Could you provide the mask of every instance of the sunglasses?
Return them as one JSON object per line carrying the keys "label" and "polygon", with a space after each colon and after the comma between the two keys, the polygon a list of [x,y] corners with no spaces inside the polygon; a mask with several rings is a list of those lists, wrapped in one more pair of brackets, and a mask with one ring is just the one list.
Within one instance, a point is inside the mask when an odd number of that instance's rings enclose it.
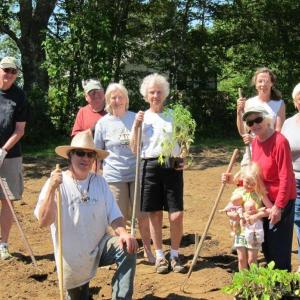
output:
{"label": "sunglasses", "polygon": [[17,74],[18,70],[13,68],[3,68],[3,70],[5,73],[9,73],[14,75]]}
{"label": "sunglasses", "polygon": [[89,152],[81,150],[73,150],[72,153],[73,153],[79,157],[82,157],[87,156],[89,158],[94,158],[96,157],[96,153],[94,152]]}
{"label": "sunglasses", "polygon": [[248,127],[250,127],[254,125],[254,123],[259,124],[263,121],[264,118],[261,116],[258,117],[252,120],[246,120],[246,123]]}

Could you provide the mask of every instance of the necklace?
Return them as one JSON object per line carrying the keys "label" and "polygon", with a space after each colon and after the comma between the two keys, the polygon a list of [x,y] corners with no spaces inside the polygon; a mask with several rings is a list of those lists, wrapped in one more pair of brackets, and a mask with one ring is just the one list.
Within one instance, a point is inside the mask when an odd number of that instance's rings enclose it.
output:
{"label": "necklace", "polygon": [[89,193],[90,186],[91,180],[94,175],[95,174],[91,175],[90,176],[90,177],[88,181],[88,184],[87,189],[82,190],[80,187],[80,186],[77,179],[76,179],[72,176],[74,182],[76,187],[79,192],[80,193],[82,202],[86,202],[85,203],[89,201],[90,200]]}

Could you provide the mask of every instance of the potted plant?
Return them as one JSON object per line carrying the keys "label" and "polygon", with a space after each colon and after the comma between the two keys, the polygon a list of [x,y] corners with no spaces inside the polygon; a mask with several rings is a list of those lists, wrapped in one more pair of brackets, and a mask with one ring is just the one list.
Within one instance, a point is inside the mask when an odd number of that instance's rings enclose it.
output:
{"label": "potted plant", "polygon": [[266,267],[260,267],[255,264],[251,264],[250,268],[235,273],[231,284],[222,288],[223,292],[236,296],[235,299],[263,300],[296,299],[300,299],[300,274],[277,269],[274,268],[275,264],[272,260]]}
{"label": "potted plant", "polygon": [[[164,115],[172,119],[172,135],[168,135],[166,134],[161,143],[162,150],[158,160],[162,164],[164,164],[168,167],[177,167],[180,162],[185,158],[189,156],[189,149],[191,144],[194,140],[195,129],[196,127],[196,123],[191,114],[189,110],[180,103],[179,102],[169,105],[164,111]],[[178,144],[180,148],[180,153],[179,157],[172,157],[172,153],[174,148]]]}

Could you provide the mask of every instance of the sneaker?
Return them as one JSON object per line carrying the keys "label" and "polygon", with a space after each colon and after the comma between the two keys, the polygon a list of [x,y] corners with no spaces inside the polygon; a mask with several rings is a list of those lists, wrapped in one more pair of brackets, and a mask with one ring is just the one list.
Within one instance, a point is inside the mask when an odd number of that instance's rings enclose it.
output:
{"label": "sneaker", "polygon": [[1,246],[0,249],[0,256],[1,260],[8,260],[12,258],[12,256],[9,252],[7,246]]}
{"label": "sneaker", "polygon": [[156,273],[160,274],[164,274],[168,273],[169,268],[169,264],[167,260],[164,258],[157,258],[155,263]]}
{"label": "sneaker", "polygon": [[170,266],[173,272],[178,273],[183,273],[185,271],[185,267],[181,262],[179,257],[173,257],[170,261]]}

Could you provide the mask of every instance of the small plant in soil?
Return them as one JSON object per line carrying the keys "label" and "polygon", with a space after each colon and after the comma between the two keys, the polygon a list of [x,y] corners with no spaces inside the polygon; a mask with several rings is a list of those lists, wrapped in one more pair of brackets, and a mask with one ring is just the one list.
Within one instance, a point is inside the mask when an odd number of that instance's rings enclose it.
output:
{"label": "small plant in soil", "polygon": [[223,287],[222,291],[228,294],[234,295],[235,299],[258,300],[268,300],[291,299],[300,299],[300,274],[289,272],[286,270],[275,269],[275,264],[272,260],[266,267],[259,267],[255,264],[251,264],[250,268],[235,273],[231,284]]}
{"label": "small plant in soil", "polygon": [[172,152],[177,143],[180,148],[180,156],[179,156],[181,160],[189,156],[189,150],[190,146],[193,142],[195,133],[196,123],[188,109],[178,102],[174,104],[169,105],[164,111],[164,115],[172,119],[172,136],[166,134],[161,143],[162,151],[158,159],[158,160],[162,165],[172,156]]}

